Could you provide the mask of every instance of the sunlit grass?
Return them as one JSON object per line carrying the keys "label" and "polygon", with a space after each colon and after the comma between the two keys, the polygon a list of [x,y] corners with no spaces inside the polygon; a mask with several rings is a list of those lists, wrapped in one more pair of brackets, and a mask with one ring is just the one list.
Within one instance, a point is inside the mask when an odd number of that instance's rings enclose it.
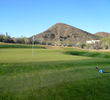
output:
{"label": "sunlit grass", "polygon": [[110,95],[110,75],[109,73],[105,74],[99,74],[95,68],[97,66],[109,72],[110,70],[110,60],[108,52],[107,53],[103,52],[104,53],[98,52],[91,52],[74,49],[40,49],[34,48],[34,52],[32,56],[32,50],[31,48],[25,49],[27,48],[5,48],[7,49],[4,48],[0,49],[0,100],[109,100],[110,98],[109,93]]}

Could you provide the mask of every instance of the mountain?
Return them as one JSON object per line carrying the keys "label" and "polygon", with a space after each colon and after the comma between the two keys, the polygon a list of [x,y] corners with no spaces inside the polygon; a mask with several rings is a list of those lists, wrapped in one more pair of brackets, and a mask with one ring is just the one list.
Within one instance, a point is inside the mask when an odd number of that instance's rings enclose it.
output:
{"label": "mountain", "polygon": [[95,40],[100,39],[100,37],[92,34],[83,30],[77,28],[63,23],[58,23],[54,25],[45,31],[39,34],[35,35],[35,40],[38,42],[47,44],[56,45],[75,45],[84,43],[88,40]]}
{"label": "mountain", "polygon": [[110,33],[106,32],[98,32],[94,35],[96,35],[103,38],[106,37],[110,36]]}

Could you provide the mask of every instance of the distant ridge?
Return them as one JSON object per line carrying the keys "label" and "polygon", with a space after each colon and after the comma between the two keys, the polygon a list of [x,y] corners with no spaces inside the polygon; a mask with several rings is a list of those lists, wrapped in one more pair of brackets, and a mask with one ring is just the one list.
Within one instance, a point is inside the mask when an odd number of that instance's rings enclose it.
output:
{"label": "distant ridge", "polygon": [[110,33],[106,32],[98,32],[94,35],[96,35],[102,38],[110,36]]}
{"label": "distant ridge", "polygon": [[36,42],[37,41],[41,43],[44,43],[54,45],[75,45],[84,43],[88,40],[95,40],[100,39],[100,37],[92,34],[83,30],[77,28],[70,25],[69,25],[62,23],[56,23],[56,24],[49,28],[45,31],[39,34],[35,35]]}

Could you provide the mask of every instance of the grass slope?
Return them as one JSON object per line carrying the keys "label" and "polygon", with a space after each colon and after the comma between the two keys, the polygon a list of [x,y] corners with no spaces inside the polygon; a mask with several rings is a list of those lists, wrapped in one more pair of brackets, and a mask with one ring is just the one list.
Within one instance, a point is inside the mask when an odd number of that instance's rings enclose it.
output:
{"label": "grass slope", "polygon": [[[110,71],[110,64],[109,57],[105,58],[107,57],[98,55],[106,55],[110,52],[87,52],[75,49],[61,49],[57,50],[53,49],[39,49],[35,48],[34,51],[34,56],[32,56],[32,51],[31,49],[27,49],[21,48],[22,49],[13,48],[7,49],[4,48],[0,49],[0,100],[109,100],[110,98],[109,93],[110,95],[110,75],[109,73],[105,74],[101,74],[96,71],[94,67],[99,66],[102,68],[106,71]],[[99,53],[94,56],[89,56],[93,54],[94,53]],[[84,53],[79,53],[82,52]]]}

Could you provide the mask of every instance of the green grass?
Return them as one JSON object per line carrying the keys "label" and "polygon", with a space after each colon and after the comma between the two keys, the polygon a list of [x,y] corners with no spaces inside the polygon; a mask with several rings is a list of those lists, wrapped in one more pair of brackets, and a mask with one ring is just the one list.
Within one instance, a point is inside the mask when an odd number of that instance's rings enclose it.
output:
{"label": "green grass", "polygon": [[39,48],[42,49],[40,48],[44,49],[46,47],[36,45],[32,46],[32,45],[18,44],[10,44],[8,45],[4,43],[5,44],[1,44],[0,47],[1,48],[33,48],[31,47],[35,48]]}
{"label": "green grass", "polygon": [[52,49],[34,48],[34,55],[32,55],[32,49],[28,48],[29,49],[23,48],[1,48],[0,51],[0,100],[110,100],[110,73],[101,74],[96,71],[95,67],[98,66],[106,71],[110,72],[110,61],[109,52],[93,52],[83,51],[75,49]]}
{"label": "green grass", "polygon": [[94,57],[108,58],[110,58],[110,53],[106,52],[96,52],[82,51],[78,51],[74,50],[72,51],[66,51],[65,53],[72,55],[81,56]]}

